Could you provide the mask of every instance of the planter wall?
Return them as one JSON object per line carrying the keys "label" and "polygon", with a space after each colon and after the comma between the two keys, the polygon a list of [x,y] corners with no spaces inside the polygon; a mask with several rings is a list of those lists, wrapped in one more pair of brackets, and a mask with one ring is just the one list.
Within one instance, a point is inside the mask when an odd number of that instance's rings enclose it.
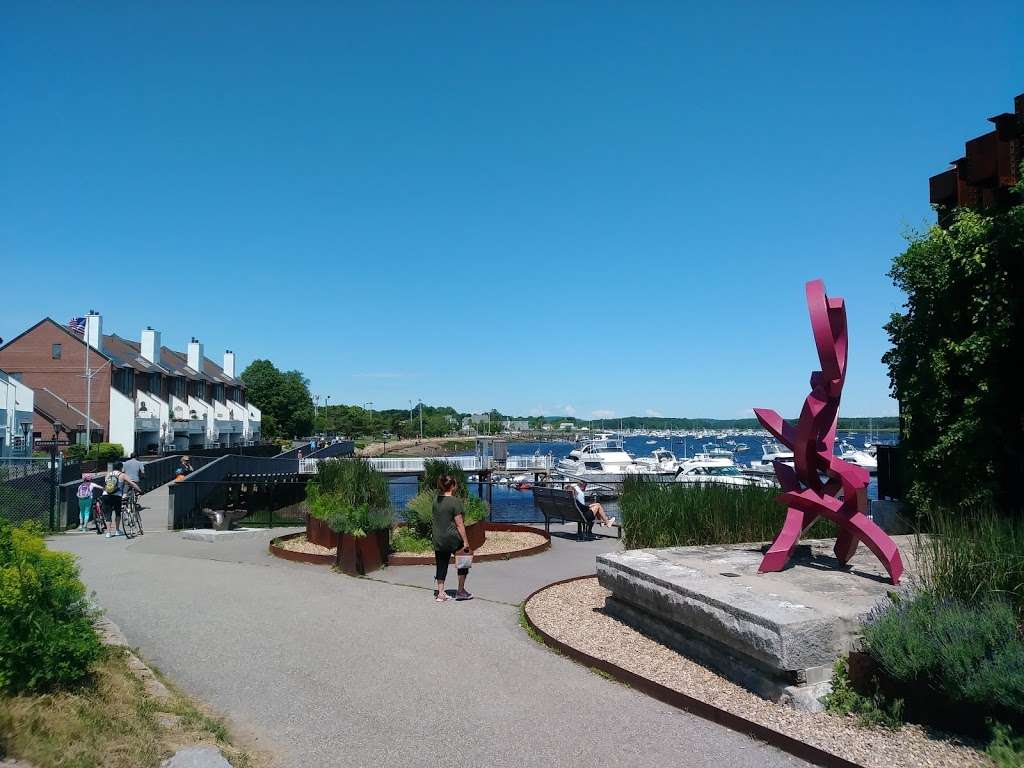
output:
{"label": "planter wall", "polygon": [[307,518],[306,532],[307,540],[311,543],[330,548],[335,548],[338,546],[339,534],[332,531],[325,522],[310,515]]}
{"label": "planter wall", "polygon": [[476,523],[466,526],[466,533],[469,540],[470,547],[474,550],[484,545],[486,537],[486,521],[481,520]]}
{"label": "planter wall", "polygon": [[385,563],[387,552],[387,544],[382,549],[382,541],[386,541],[380,534],[381,532],[372,531],[367,536],[357,537],[347,534],[340,534],[340,545],[337,552],[337,565],[345,573],[351,575],[362,575],[380,569]]}

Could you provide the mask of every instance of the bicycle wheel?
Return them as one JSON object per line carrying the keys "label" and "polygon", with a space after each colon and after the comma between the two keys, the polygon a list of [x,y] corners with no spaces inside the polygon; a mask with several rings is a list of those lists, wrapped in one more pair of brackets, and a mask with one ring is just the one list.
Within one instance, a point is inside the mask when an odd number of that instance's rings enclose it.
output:
{"label": "bicycle wheel", "polygon": [[107,528],[102,509],[102,504],[98,501],[93,504],[93,518],[92,520],[97,534],[101,534],[105,533]]}
{"label": "bicycle wheel", "polygon": [[137,535],[141,534],[141,524],[140,524],[136,505],[129,503],[124,505],[122,512],[122,528],[127,539],[130,539]]}

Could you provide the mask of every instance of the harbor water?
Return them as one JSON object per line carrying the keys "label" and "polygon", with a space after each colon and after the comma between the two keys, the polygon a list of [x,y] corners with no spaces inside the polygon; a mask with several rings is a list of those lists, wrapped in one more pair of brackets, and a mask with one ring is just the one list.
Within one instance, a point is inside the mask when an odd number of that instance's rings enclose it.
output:
{"label": "harbor water", "polygon": [[[700,438],[632,436],[622,439],[625,451],[638,458],[648,456],[654,449],[667,448],[679,458],[690,457],[708,447],[717,447],[735,451],[738,444],[745,444],[748,449],[735,452],[736,465],[747,465],[761,458],[762,439],[756,436],[744,435],[725,435],[714,441]],[[543,522],[543,518],[533,505],[532,493],[528,490],[521,491],[506,485],[494,484],[491,491],[492,497],[491,519],[497,522]],[[508,451],[509,456],[550,455],[556,461],[568,455],[574,444],[569,441],[552,442],[509,442]],[[406,504],[418,491],[418,482],[415,476],[391,477],[391,496],[397,515],[401,518]],[[859,448],[864,445],[866,434],[841,431],[837,433],[836,447],[844,440]],[[872,437],[872,442],[879,444],[896,442],[895,433]],[[603,503],[609,515],[618,516],[618,506],[614,499]],[[877,479],[872,476],[867,495],[872,499],[877,497]],[[469,489],[475,494],[478,486],[472,482]],[[483,490],[486,498],[487,487]]]}

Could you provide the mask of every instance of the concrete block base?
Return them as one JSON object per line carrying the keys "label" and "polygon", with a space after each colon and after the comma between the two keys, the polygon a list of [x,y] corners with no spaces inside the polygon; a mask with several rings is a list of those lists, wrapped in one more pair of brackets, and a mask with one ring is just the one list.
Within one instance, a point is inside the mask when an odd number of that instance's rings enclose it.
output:
{"label": "concrete block base", "polygon": [[261,529],[255,529],[239,528],[241,529],[227,530],[197,529],[183,531],[181,535],[183,539],[211,543],[222,541],[255,538],[261,533]]}
{"label": "concrete block base", "polygon": [[[821,710],[819,698],[828,692],[834,660],[854,646],[864,615],[893,589],[880,563],[863,546],[846,568],[840,565],[831,552],[834,541],[806,541],[783,572],[758,574],[762,554],[760,546],[745,545],[636,550],[598,555],[597,578],[612,594],[605,607],[608,613],[764,697],[808,711]],[[898,541],[909,570],[913,559],[909,541]]]}

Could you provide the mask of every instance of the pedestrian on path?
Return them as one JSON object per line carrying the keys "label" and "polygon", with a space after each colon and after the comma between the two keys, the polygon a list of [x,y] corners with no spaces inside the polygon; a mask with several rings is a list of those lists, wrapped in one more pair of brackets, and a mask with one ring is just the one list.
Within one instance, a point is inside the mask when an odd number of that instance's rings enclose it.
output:
{"label": "pedestrian on path", "polygon": [[94,481],[94,475],[90,473],[83,473],[76,495],[78,500],[80,524],[78,531],[84,531],[92,517],[92,510],[94,498],[94,491],[103,487]]}
{"label": "pedestrian on path", "polygon": [[124,491],[126,486],[133,488],[137,493],[141,494],[141,488],[124,473],[122,462],[116,462],[113,469],[107,474],[101,501],[104,518],[109,522],[113,521],[115,533],[111,534],[109,528],[106,536],[108,538],[126,535],[121,528],[121,516]]}
{"label": "pedestrian on path", "polygon": [[[435,601],[440,603],[450,599],[445,590],[445,582],[451,556],[457,553],[464,556],[472,556],[464,523],[462,500],[455,495],[458,484],[455,478],[447,474],[438,479],[438,487],[439,495],[435,497],[433,508],[433,520],[432,541],[435,557],[436,571],[435,575],[436,589]],[[458,582],[456,600],[470,600],[472,596],[465,588],[465,583],[469,570],[469,566],[457,568]]]}

